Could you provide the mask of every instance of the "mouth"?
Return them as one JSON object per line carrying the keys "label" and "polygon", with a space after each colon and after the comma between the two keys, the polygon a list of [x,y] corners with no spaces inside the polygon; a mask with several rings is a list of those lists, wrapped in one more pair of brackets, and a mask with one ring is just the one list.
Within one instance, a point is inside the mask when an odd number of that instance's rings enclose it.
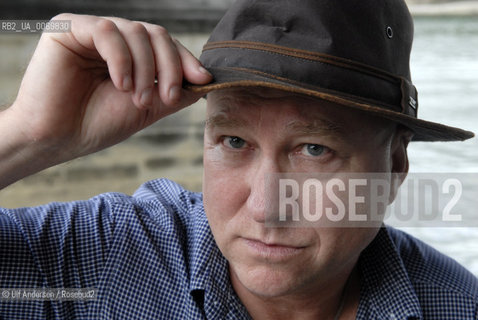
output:
{"label": "mouth", "polygon": [[284,244],[276,243],[266,243],[259,240],[244,238],[242,238],[248,249],[254,256],[270,261],[280,261],[289,259],[301,253],[306,248],[299,246],[293,246]]}

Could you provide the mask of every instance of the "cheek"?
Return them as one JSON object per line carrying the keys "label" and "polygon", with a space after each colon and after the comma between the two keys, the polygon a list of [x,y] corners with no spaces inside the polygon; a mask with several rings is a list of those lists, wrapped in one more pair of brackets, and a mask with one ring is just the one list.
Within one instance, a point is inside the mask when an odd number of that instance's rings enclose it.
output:
{"label": "cheek", "polygon": [[323,231],[321,235],[321,249],[322,259],[328,262],[330,267],[335,268],[339,268],[343,265],[346,265],[353,262],[368,245],[373,240],[379,229],[380,228],[333,228]]}
{"label": "cheek", "polygon": [[213,150],[205,150],[204,155],[203,197],[205,211],[212,231],[220,247],[222,242],[226,241],[234,232],[237,222],[240,218],[238,213],[243,206],[247,198],[247,189],[240,173],[225,166],[223,161],[217,159],[216,154]]}
{"label": "cheek", "polygon": [[216,148],[204,149],[204,160],[203,183],[203,192],[205,200],[210,204],[214,204],[214,206],[226,206],[240,200],[240,196],[239,196],[242,185],[240,170],[228,167],[227,163],[216,149]]}

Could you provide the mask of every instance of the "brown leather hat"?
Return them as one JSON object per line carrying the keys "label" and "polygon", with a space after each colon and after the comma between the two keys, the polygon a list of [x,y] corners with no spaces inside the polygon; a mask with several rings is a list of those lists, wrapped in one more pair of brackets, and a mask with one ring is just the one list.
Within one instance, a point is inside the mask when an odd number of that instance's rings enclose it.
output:
{"label": "brown leather hat", "polygon": [[474,136],[472,132],[427,121],[417,119],[418,103],[417,92],[411,81],[409,66],[409,59],[413,36],[413,22],[406,4],[401,0],[239,0],[234,3],[216,27],[204,48],[200,60],[215,78],[210,84],[201,86],[189,85],[188,89],[205,93],[217,89],[233,87],[262,86],[303,94],[335,102],[341,105],[363,110],[373,115],[387,118],[407,126],[415,132],[414,141],[447,141],[468,139]]}

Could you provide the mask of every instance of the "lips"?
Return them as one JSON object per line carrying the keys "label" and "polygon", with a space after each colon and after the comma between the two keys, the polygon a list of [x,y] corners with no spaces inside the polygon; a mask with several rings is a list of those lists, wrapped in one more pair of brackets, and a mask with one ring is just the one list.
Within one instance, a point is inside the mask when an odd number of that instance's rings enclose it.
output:
{"label": "lips", "polygon": [[291,258],[296,255],[300,254],[304,249],[304,247],[286,245],[273,243],[269,244],[259,240],[243,238],[244,242],[249,250],[253,255],[264,259],[271,260],[278,260],[276,261],[285,260]]}

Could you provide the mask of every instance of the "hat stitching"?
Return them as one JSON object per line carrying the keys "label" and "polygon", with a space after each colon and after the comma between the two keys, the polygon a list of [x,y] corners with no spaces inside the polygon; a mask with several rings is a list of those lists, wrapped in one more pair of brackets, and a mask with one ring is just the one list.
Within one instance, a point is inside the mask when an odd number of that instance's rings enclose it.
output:
{"label": "hat stitching", "polygon": [[[462,129],[450,127],[439,123],[430,123],[424,120],[415,118],[405,114],[375,106],[358,102],[350,101],[332,94],[314,91],[313,89],[309,89],[297,87],[293,87],[272,83],[266,81],[252,80],[240,80],[231,82],[210,84],[198,86],[190,84],[185,84],[185,89],[198,93],[206,93],[214,90],[238,87],[255,87],[259,86],[273,88],[293,93],[303,94],[314,97],[337,103],[341,105],[363,111],[379,117],[383,117],[402,124],[408,127],[415,132],[412,140],[417,141],[435,141],[439,140],[443,141],[460,140],[468,139],[474,136],[473,133]],[[423,128],[429,132],[421,132]]]}
{"label": "hat stitching", "polygon": [[[277,89],[288,92],[311,96],[340,104],[340,105],[353,108],[359,110],[369,112],[377,116],[391,119],[396,121],[403,117],[408,119],[420,120],[395,111],[382,108],[378,106],[370,105],[361,102],[351,101],[344,97],[340,97],[332,93],[320,92],[310,89],[298,87],[292,87],[275,83],[271,83],[266,81],[252,80],[240,80],[232,82],[212,84],[204,86],[197,86],[189,85],[185,88],[194,92],[209,92],[214,90],[241,87],[255,87],[260,86]],[[430,129],[437,130],[431,126]]]}
{"label": "hat stitching", "polygon": [[286,47],[267,43],[248,41],[236,41],[220,41],[207,43],[203,48],[203,52],[209,50],[224,48],[235,48],[256,50],[275,53],[285,56],[290,56],[334,65],[350,69],[375,76],[396,84],[401,83],[400,77],[381,69],[362,63],[352,60],[334,56],[322,53]]}
{"label": "hat stitching", "polygon": [[399,108],[397,106],[389,104],[372,99],[370,99],[330,89],[315,86],[290,79],[281,77],[276,75],[267,73],[253,69],[234,67],[228,67],[226,68],[218,68],[216,69],[231,70],[235,70],[237,71],[251,73],[270,78],[283,82],[286,82],[299,87],[308,87],[312,90],[317,90],[327,94],[331,94],[335,96],[340,96],[348,99],[352,99],[359,102],[375,105],[378,107],[382,106],[395,112],[399,112]]}
{"label": "hat stitching", "polygon": [[[417,101],[416,89],[408,88],[412,85],[405,78],[391,74],[387,72],[367,65],[350,60],[321,53],[285,47],[266,43],[247,41],[219,41],[209,43],[205,45],[203,51],[218,49],[232,49],[230,48],[256,50],[268,53],[274,54],[322,63],[337,67],[346,69],[374,77],[396,85],[402,96],[400,106],[400,112],[416,117],[417,113],[417,108],[416,104],[410,104],[410,101]],[[380,102],[379,105],[383,105],[390,109],[390,104]],[[364,98],[368,101],[379,101],[377,100]],[[287,80],[281,77],[281,81],[287,81]],[[351,95],[355,97],[359,96]]]}

